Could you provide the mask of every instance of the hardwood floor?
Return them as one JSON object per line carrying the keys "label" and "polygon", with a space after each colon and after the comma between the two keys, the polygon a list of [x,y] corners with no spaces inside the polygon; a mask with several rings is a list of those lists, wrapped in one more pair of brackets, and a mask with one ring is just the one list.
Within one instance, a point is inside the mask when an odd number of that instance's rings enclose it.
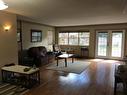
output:
{"label": "hardwood floor", "polygon": [[[31,91],[25,94],[28,95],[113,95],[113,93],[114,87],[113,89],[114,83],[114,74],[115,64],[122,64],[122,62],[118,61],[108,60],[94,59],[90,59],[92,60],[87,60],[93,63],[88,67],[88,68],[84,70],[81,74],[67,73],[62,72],[58,71],[48,70],[43,67],[41,69],[41,85],[35,87],[30,90]],[[82,61],[86,61],[84,60],[79,60]]]}

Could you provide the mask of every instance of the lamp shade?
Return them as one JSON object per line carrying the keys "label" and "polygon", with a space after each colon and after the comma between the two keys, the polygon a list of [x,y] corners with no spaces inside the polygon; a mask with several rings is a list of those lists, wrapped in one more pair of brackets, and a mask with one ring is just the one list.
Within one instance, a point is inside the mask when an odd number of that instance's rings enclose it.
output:
{"label": "lamp shade", "polygon": [[8,5],[1,0],[0,1],[0,10],[4,10],[4,9],[8,8]]}

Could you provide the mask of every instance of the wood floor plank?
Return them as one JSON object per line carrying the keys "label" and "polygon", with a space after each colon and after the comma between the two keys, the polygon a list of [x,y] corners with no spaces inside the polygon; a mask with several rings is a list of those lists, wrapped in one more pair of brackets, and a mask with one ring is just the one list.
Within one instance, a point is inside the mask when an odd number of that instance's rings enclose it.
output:
{"label": "wood floor plank", "polygon": [[[58,71],[48,70],[43,67],[41,69],[41,85],[36,87],[32,89],[27,93],[24,95],[113,95],[114,77],[115,64],[121,64],[123,63],[119,61],[105,60],[96,60],[92,59],[94,60],[86,60],[92,62],[89,67],[80,74],[68,73],[66,73]],[[84,60],[79,60],[82,61],[86,61]],[[46,83],[45,85],[43,84]]]}

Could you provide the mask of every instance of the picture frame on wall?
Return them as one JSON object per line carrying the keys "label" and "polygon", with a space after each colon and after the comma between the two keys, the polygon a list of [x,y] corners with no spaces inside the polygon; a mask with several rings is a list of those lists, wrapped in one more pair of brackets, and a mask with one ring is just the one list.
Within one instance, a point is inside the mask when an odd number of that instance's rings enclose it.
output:
{"label": "picture frame on wall", "polygon": [[31,42],[41,42],[42,40],[42,31],[40,30],[31,29]]}

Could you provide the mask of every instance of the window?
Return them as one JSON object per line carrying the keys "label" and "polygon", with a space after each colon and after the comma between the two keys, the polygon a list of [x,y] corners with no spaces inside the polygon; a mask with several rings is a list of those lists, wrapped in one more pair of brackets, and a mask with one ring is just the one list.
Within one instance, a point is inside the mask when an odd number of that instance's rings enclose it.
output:
{"label": "window", "polygon": [[88,32],[80,32],[79,35],[79,45],[83,45],[88,46],[89,45],[89,41],[90,33]]}
{"label": "window", "polygon": [[62,45],[68,45],[68,33],[59,33],[59,44]]}
{"label": "window", "polygon": [[59,35],[59,44],[62,45],[79,45],[88,46],[89,45],[89,41],[90,33],[88,32],[60,32]]}
{"label": "window", "polygon": [[52,45],[53,43],[53,31],[52,30],[48,30],[48,45]]}
{"label": "window", "polygon": [[42,40],[42,31],[40,30],[31,30],[31,42],[41,42]]}
{"label": "window", "polygon": [[69,33],[69,45],[78,45],[78,33]]}

